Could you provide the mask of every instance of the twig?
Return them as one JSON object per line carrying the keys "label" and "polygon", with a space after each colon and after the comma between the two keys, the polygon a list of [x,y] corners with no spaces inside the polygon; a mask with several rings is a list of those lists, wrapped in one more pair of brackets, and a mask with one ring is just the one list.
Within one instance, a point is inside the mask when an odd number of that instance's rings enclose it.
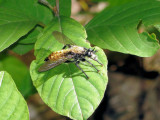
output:
{"label": "twig", "polygon": [[58,18],[59,14],[59,0],[56,0],[56,7],[55,5],[54,10],[55,16],[57,16]]}
{"label": "twig", "polygon": [[55,16],[59,16],[59,0],[56,0],[56,6],[54,7],[46,0],[38,0],[39,2],[47,6],[48,7],[54,12]]}
{"label": "twig", "polygon": [[39,2],[49,7],[49,8],[53,10],[54,9],[47,0],[38,0],[38,2]]}

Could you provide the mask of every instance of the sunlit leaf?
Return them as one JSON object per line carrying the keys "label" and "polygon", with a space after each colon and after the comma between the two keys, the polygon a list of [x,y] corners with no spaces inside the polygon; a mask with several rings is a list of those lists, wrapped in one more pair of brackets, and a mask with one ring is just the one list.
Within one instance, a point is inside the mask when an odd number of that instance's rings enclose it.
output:
{"label": "sunlit leaf", "polygon": [[12,56],[3,55],[3,53],[0,57],[0,71],[7,71],[13,78],[18,89],[24,97],[26,97],[31,94],[32,94],[32,90],[33,88],[31,79],[29,73],[28,69],[26,65],[16,58]]}
{"label": "sunlit leaf", "polygon": [[10,75],[6,72],[2,71],[0,71],[0,119],[3,120],[29,120],[29,113],[27,105],[24,99],[20,93],[19,92],[15,85],[13,80]]}
{"label": "sunlit leaf", "polygon": [[15,42],[21,37],[28,33],[31,29],[33,29],[36,24],[41,23],[47,23],[52,19],[52,15],[51,11],[47,8],[37,3],[37,1],[31,0],[3,0],[1,4],[0,5],[0,45],[0,52]]}
{"label": "sunlit leaf", "polygon": [[88,40],[93,44],[98,45],[99,47],[115,51],[142,56],[144,57],[151,56],[156,53],[159,48],[159,44],[157,39],[151,35],[146,32],[140,33],[138,33],[137,28],[138,25],[140,21],[146,26],[155,25],[159,25],[160,23],[160,13],[159,15],[160,7],[160,2],[156,1],[138,1],[136,2],[131,2],[128,4],[123,5],[119,7],[106,10],[101,13],[89,22],[87,26],[86,27],[88,36]]}
{"label": "sunlit leaf", "polygon": [[60,24],[57,19],[53,20],[51,25],[47,26],[44,31],[39,37],[36,43],[35,48],[35,52],[36,60],[32,62],[30,70],[31,75],[33,82],[44,102],[49,106],[56,112],[62,115],[68,116],[73,119],[81,120],[86,119],[93,113],[100,103],[104,95],[104,93],[108,81],[107,76],[107,62],[106,57],[104,53],[100,48],[96,47],[94,48],[99,51],[97,52],[98,60],[104,65],[103,67],[93,60],[89,60],[101,71],[99,73],[90,65],[86,63],[81,63],[80,65],[89,77],[89,79],[86,79],[86,76],[78,69],[74,63],[64,63],[48,71],[44,72],[38,72],[39,67],[44,63],[44,60],[51,52],[63,49],[61,48],[64,46],[56,40],[53,36],[53,31],[57,30],[61,32],[69,38],[79,46],[84,46],[82,47],[90,48],[90,44],[86,42],[86,33],[83,27],[77,22],[69,18],[64,17],[60,17]]}

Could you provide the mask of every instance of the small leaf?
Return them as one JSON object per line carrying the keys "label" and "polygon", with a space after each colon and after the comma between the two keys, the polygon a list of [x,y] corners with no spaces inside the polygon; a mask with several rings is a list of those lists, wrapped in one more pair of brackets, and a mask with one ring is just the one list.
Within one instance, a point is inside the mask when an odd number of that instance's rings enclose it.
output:
{"label": "small leaf", "polygon": [[39,4],[37,3],[33,0],[3,0],[1,4],[0,5],[0,44],[0,52],[15,42],[21,37],[28,33],[36,24],[42,22],[47,23],[51,20],[52,16],[51,12],[45,7],[43,5],[43,7]]}
{"label": "small leaf", "polygon": [[102,48],[109,49],[109,50],[121,52],[146,57],[151,56],[156,53],[159,48],[159,44],[157,39],[153,38],[151,38],[149,34],[145,32],[139,34],[137,30],[137,26],[139,23],[139,21],[142,21],[145,26],[155,25],[159,25],[160,13],[159,15],[160,7],[160,2],[156,1],[139,1],[135,2],[131,2],[128,4],[123,5],[119,7],[110,9],[109,10],[105,10],[89,22],[86,27],[88,36],[88,40],[93,44],[97,45]]}
{"label": "small leaf", "polygon": [[7,72],[1,71],[0,72],[0,119],[3,120],[29,120],[29,112],[27,106],[27,105],[24,99],[17,89],[15,84],[14,83],[13,79],[11,77]]}
{"label": "small leaf", "polygon": [[1,54],[0,59],[1,60],[0,65],[0,71],[6,71],[11,75],[12,75],[13,78],[16,85],[18,89],[24,97],[26,97],[31,94],[32,94],[32,91],[33,87],[31,79],[29,73],[27,66],[18,59],[12,56],[8,56],[3,54]]}
{"label": "small leaf", "polygon": [[[83,27],[77,22],[69,18],[64,17],[60,17],[60,24],[57,19],[53,20],[51,25],[47,26],[44,31],[39,37],[37,41],[35,46],[35,50],[36,60],[32,62],[30,69],[31,76],[34,84],[38,92],[42,98],[45,103],[49,106],[56,112],[62,115],[68,116],[73,119],[80,120],[87,119],[93,113],[100,103],[104,95],[104,94],[108,80],[107,75],[107,62],[106,57],[104,53],[100,48],[96,47],[94,48],[99,51],[97,53],[98,59],[104,66],[100,66],[96,61],[90,60],[100,71],[99,73],[91,66],[86,63],[79,64],[89,77],[91,79],[86,79],[85,75],[78,69],[74,63],[63,63],[52,69],[45,72],[38,72],[39,67],[44,63],[44,60],[51,52],[61,50],[63,45],[58,42],[53,36],[53,31],[57,31],[63,30],[61,32],[69,38],[79,46],[84,46],[82,47],[90,48],[90,44],[86,42],[86,33]],[[59,26],[61,29],[59,30]]]}

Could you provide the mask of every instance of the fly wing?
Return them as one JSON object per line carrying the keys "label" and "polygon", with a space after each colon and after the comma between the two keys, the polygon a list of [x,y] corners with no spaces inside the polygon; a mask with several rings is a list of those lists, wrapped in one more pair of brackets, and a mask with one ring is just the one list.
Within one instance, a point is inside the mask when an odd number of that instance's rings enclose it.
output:
{"label": "fly wing", "polygon": [[67,60],[65,59],[61,59],[56,61],[49,60],[44,63],[39,69],[38,71],[41,72],[46,71],[59,65],[62,63],[63,63]]}
{"label": "fly wing", "polygon": [[60,43],[65,44],[75,45],[75,43],[70,39],[62,33],[57,31],[54,31],[53,34],[56,40],[58,40]]}

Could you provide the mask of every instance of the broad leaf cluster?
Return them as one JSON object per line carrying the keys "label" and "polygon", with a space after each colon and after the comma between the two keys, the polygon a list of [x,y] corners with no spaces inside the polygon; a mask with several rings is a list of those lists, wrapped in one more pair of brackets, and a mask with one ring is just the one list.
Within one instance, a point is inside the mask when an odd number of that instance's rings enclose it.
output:
{"label": "broad leaf cluster", "polygon": [[[78,120],[86,120],[91,116],[102,100],[108,82],[107,73],[107,61],[106,56],[101,48],[110,50],[144,57],[148,57],[154,55],[159,48],[159,40],[156,33],[153,30],[153,28],[160,32],[160,2],[152,0],[141,1],[133,0],[127,0],[123,1],[119,0],[114,1],[108,0],[111,5],[96,16],[84,27],[79,23],[71,18],[70,19],[71,11],[71,0],[59,0],[59,12],[58,16],[55,16],[52,9],[36,0],[0,0],[0,52],[2,53],[0,56],[0,120],[4,120],[6,119],[10,120],[14,119],[19,120],[29,120],[29,115],[27,105],[22,96],[27,97],[35,92],[34,87],[35,87],[42,99],[51,109],[60,114]],[[46,57],[54,51],[61,50],[64,45],[58,41],[56,39],[53,35],[53,31],[59,31],[73,41],[77,46],[81,46],[87,48],[94,48],[98,51],[97,54],[98,59],[103,65],[102,67],[95,61],[88,59],[91,62],[101,71],[99,73],[90,65],[84,62],[80,65],[89,77],[89,79],[86,79],[85,75],[76,67],[74,63],[63,63],[51,70],[44,72],[38,72],[39,67],[43,64]],[[22,55],[28,52],[34,48],[34,54],[36,58],[30,65],[30,72],[24,63],[12,56],[5,54],[14,52],[20,55]],[[52,6],[56,6],[56,0],[48,0],[48,3]],[[139,26],[144,26],[144,31],[140,33],[139,30]],[[90,43],[95,46],[96,47],[91,47]],[[96,0],[92,0],[95,2],[100,2]],[[32,85],[33,82],[34,88]]]}

